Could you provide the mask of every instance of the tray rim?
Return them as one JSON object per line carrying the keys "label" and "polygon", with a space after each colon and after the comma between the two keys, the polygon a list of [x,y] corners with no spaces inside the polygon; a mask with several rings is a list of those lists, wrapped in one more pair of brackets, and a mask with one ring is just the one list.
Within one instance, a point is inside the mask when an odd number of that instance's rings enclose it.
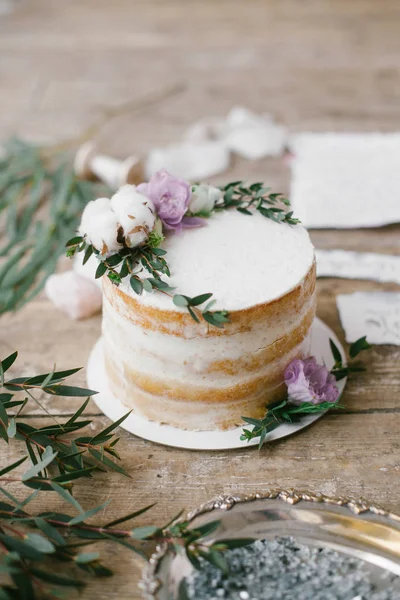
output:
{"label": "tray rim", "polygon": [[[181,520],[192,522],[199,517],[215,511],[229,511],[237,505],[250,503],[260,500],[276,500],[284,502],[290,505],[296,505],[302,502],[335,506],[348,510],[356,516],[365,515],[381,518],[389,521],[388,525],[400,531],[400,515],[385,509],[378,504],[368,502],[362,498],[356,499],[345,496],[329,496],[316,492],[297,490],[292,488],[284,489],[275,488],[266,491],[240,495],[226,494],[220,494],[212,499],[203,503],[198,507],[188,512]],[[139,587],[142,591],[145,600],[159,600],[157,595],[163,584],[158,577],[158,571],[162,561],[168,552],[168,544],[162,543],[157,546],[143,570]]]}

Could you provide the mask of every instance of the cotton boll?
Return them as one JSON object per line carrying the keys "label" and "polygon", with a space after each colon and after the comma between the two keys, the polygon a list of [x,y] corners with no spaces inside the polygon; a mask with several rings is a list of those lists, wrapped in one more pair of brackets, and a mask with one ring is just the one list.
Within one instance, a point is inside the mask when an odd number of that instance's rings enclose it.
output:
{"label": "cotton boll", "polygon": [[93,216],[85,228],[85,237],[96,249],[100,251],[102,255],[111,254],[117,252],[123,246],[117,240],[119,224],[115,213],[110,209]]}
{"label": "cotton boll", "polygon": [[126,245],[130,247],[135,247],[141,244],[147,240],[149,234],[154,228],[156,218],[154,205],[150,199],[137,191],[136,186],[130,185],[124,185],[111,199],[111,206],[124,233]]}
{"label": "cotton boll", "polygon": [[99,198],[96,200],[92,201],[87,204],[83,212],[81,219],[81,224],[79,230],[82,236],[86,233],[85,229],[91,222],[92,218],[106,211],[110,210],[110,200],[107,198]]}
{"label": "cotton boll", "polygon": [[208,213],[212,211],[214,207],[216,202],[222,197],[222,193],[220,189],[206,184],[200,184],[192,187],[192,191],[189,209],[191,213],[196,214],[203,212]]}

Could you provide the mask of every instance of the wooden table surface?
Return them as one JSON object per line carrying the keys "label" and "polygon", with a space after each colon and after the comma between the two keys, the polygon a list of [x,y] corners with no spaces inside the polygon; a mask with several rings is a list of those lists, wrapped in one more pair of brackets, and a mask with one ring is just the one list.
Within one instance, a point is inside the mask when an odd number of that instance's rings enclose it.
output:
{"label": "wooden table surface", "polygon": [[[14,133],[42,143],[60,141],[75,135],[104,113],[104,108],[157,95],[159,99],[108,123],[97,137],[102,150],[122,157],[132,152],[142,154],[152,147],[179,140],[186,127],[203,116],[225,115],[232,106],[241,104],[260,112],[270,112],[293,131],[390,131],[400,128],[400,4],[394,0],[305,0],[208,0],[202,1],[168,0],[71,0],[64,2],[25,0],[12,15],[0,16],[0,139]],[[189,509],[222,492],[245,493],[265,490],[271,487],[308,489],[331,495],[361,496],[400,513],[400,368],[400,347],[376,346],[366,356],[368,371],[349,382],[344,398],[347,414],[330,414],[306,430],[290,438],[267,445],[260,453],[254,449],[218,452],[192,452],[158,446],[121,431],[120,453],[131,479],[113,473],[96,476],[91,484],[77,482],[77,498],[86,507],[113,499],[107,511],[110,519],[156,501],[151,520],[159,524],[183,507]],[[28,374],[49,371],[54,363],[63,368],[85,365],[92,346],[100,334],[100,316],[79,323],[72,322],[41,296],[17,313],[0,317],[0,355],[20,349],[19,372]],[[81,596],[86,599],[114,598],[121,600],[141,597],[135,589],[142,564],[131,552],[107,546],[104,550],[108,563],[117,573],[113,579],[91,582]],[[317,247],[400,253],[400,226],[366,231],[313,231],[312,238]],[[318,314],[344,340],[335,302],[335,294],[360,290],[397,290],[395,285],[329,279],[318,281]],[[278,191],[288,190],[289,172],[281,160],[248,161],[235,159],[230,172],[216,179],[221,182],[238,178],[264,180]],[[46,407],[56,416],[70,415],[78,406],[77,399],[45,399]],[[7,464],[19,456],[18,444],[11,445],[7,454],[2,446],[1,464]],[[93,403],[89,411],[97,428],[108,423]],[[45,423],[46,419],[33,405],[30,412],[32,423]],[[74,379],[84,385],[85,372]]]}

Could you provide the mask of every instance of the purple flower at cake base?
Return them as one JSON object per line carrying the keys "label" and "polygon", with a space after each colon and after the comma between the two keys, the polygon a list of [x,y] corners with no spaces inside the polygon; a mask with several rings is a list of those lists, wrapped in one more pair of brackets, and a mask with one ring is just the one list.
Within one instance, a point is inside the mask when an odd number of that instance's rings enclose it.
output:
{"label": "purple flower at cake base", "polygon": [[316,405],[325,402],[336,402],[339,395],[339,389],[337,388],[335,378],[324,365],[319,365],[314,357],[310,357],[304,360],[298,359],[293,360],[286,369],[284,374],[284,378],[288,391],[288,401],[293,404],[299,405],[305,402],[311,403]]}
{"label": "purple flower at cake base", "polygon": [[142,193],[152,200],[158,215],[166,229],[171,230],[179,231],[184,227],[197,227],[203,225],[203,219],[184,216],[188,209],[191,195],[191,187],[186,181],[176,178],[163,169],[154,174],[150,179],[148,183],[142,183],[137,188],[138,192]]}

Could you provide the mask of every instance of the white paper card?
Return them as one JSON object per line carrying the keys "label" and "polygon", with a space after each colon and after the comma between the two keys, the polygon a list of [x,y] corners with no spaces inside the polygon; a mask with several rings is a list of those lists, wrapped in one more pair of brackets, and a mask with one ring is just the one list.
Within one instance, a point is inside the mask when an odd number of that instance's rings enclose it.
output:
{"label": "white paper card", "polygon": [[400,293],[392,292],[358,292],[351,294],[337,295],[337,303],[342,324],[345,331],[346,341],[352,343],[366,334],[368,342],[375,344],[391,344],[400,345]]}
{"label": "white paper card", "polygon": [[295,214],[307,228],[351,228],[380,226],[400,221],[400,203],[399,199],[400,181],[400,133],[385,134],[375,133],[366,134],[350,133],[305,133],[294,137],[291,142],[291,149],[295,155],[292,164],[291,202]]}
{"label": "white paper card", "polygon": [[365,253],[341,250],[326,250],[316,249],[317,273],[317,277],[337,277],[355,279],[364,279],[382,282],[394,282],[400,284],[400,256],[396,256],[373,253]]}

